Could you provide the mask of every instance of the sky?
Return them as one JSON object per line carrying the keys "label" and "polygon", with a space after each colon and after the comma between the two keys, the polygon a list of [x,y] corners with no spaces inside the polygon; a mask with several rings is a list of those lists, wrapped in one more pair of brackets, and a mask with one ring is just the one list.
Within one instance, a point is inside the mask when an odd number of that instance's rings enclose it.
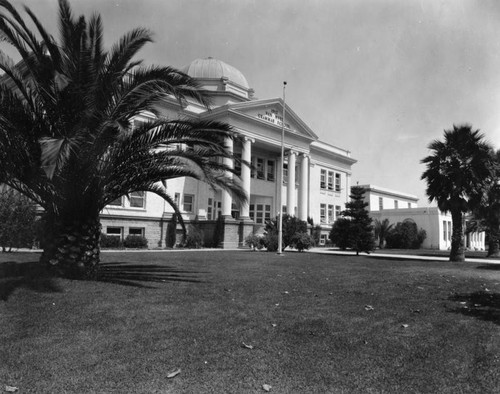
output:
{"label": "sky", "polygon": [[[325,142],[350,151],[357,162],[352,168],[352,184],[370,184],[418,196],[420,207],[429,205],[421,175],[424,170],[420,160],[431,153],[426,147],[431,141],[442,138],[444,130],[452,128],[453,124],[470,123],[474,129],[479,129],[496,149],[500,149],[500,0],[193,0],[72,0],[74,14],[90,16],[94,11],[102,15],[105,42],[108,47],[126,32],[138,26],[152,30],[154,39],[139,55],[145,63],[183,67],[195,59],[211,56],[235,67],[243,73],[259,99],[282,97],[283,81],[287,81],[286,102],[301,119]],[[24,4],[31,8],[46,27],[57,37],[57,0],[19,0],[12,3],[19,9]]]}

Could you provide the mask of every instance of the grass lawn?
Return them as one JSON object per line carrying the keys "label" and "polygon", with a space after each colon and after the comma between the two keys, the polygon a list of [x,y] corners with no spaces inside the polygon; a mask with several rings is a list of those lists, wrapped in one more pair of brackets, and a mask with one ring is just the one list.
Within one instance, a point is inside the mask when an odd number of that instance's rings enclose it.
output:
{"label": "grass lawn", "polygon": [[[30,265],[5,262],[36,261],[38,254],[0,254],[1,279],[0,324],[0,392],[6,385],[18,387],[21,393],[259,393],[268,384],[272,393],[500,393],[500,265],[475,264],[374,258],[370,256],[338,256],[288,252],[283,256],[265,252],[206,252],[169,252],[103,253],[102,281],[88,282],[33,277],[22,268]],[[166,376],[178,368],[182,371],[172,379]]]}

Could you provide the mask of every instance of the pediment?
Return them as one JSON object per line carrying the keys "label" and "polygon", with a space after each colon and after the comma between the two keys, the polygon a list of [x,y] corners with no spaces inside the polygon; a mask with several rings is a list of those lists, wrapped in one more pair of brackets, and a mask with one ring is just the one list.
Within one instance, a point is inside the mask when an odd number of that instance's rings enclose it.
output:
{"label": "pediment", "polygon": [[[233,113],[238,114],[254,121],[260,123],[264,126],[274,127],[281,130],[283,127],[283,101],[280,97],[276,99],[258,100],[229,105],[228,110]],[[285,113],[284,126],[285,132],[299,135],[314,140],[318,139],[317,135],[306,125],[288,105],[285,105]]]}

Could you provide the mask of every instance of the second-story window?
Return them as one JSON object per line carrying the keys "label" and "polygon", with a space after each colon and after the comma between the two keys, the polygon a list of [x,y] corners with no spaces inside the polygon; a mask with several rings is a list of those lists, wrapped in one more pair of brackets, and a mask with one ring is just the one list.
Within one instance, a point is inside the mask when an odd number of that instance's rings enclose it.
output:
{"label": "second-story window", "polygon": [[328,190],[330,190],[330,191],[334,189],[333,178],[334,180],[334,175],[333,171],[328,171]]}
{"label": "second-story window", "polygon": [[130,207],[139,208],[144,208],[145,206],[145,192],[143,191],[135,191],[137,192],[132,192],[130,195]]}
{"label": "second-story window", "polygon": [[257,158],[256,163],[257,179],[264,179],[264,159],[262,158]]}
{"label": "second-story window", "polygon": [[275,169],[274,164],[275,164],[273,160],[268,160],[267,163],[267,180],[269,181],[273,181],[275,180],[275,176],[274,174],[275,172],[274,167]]}
{"label": "second-story window", "polygon": [[185,212],[189,213],[193,212],[194,204],[194,196],[192,195],[184,195],[183,206],[184,213]]}
{"label": "second-story window", "polygon": [[335,190],[336,192],[340,192],[341,190],[341,174],[339,173],[335,173]]}
{"label": "second-story window", "polygon": [[320,188],[322,189],[326,189],[326,170],[322,169],[321,168],[320,177]]}

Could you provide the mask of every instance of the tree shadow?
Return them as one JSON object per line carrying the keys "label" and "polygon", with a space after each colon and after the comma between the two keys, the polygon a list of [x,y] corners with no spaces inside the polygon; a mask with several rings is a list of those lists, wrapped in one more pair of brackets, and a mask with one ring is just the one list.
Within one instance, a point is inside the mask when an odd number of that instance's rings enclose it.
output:
{"label": "tree shadow", "polygon": [[154,282],[158,283],[171,282],[203,283],[203,281],[197,278],[197,275],[205,273],[200,271],[192,271],[164,265],[117,262],[100,263],[97,277],[97,281],[137,287],[146,288],[155,288],[155,286],[146,285],[145,282]]}
{"label": "tree shadow", "polygon": [[451,301],[458,302],[461,304],[453,308],[448,308],[449,311],[455,313],[459,313],[466,316],[472,316],[485,321],[489,321],[494,323],[500,325],[500,294],[482,291],[471,293],[455,294],[447,298]]}
{"label": "tree shadow", "polygon": [[41,293],[58,292],[62,292],[63,290],[52,275],[47,271],[43,265],[38,262],[22,262],[22,263],[11,261],[0,263],[0,300],[7,301],[10,295],[17,289],[23,287]]}
{"label": "tree shadow", "polygon": [[500,271],[500,264],[485,264],[475,267],[478,269],[485,270]]}

